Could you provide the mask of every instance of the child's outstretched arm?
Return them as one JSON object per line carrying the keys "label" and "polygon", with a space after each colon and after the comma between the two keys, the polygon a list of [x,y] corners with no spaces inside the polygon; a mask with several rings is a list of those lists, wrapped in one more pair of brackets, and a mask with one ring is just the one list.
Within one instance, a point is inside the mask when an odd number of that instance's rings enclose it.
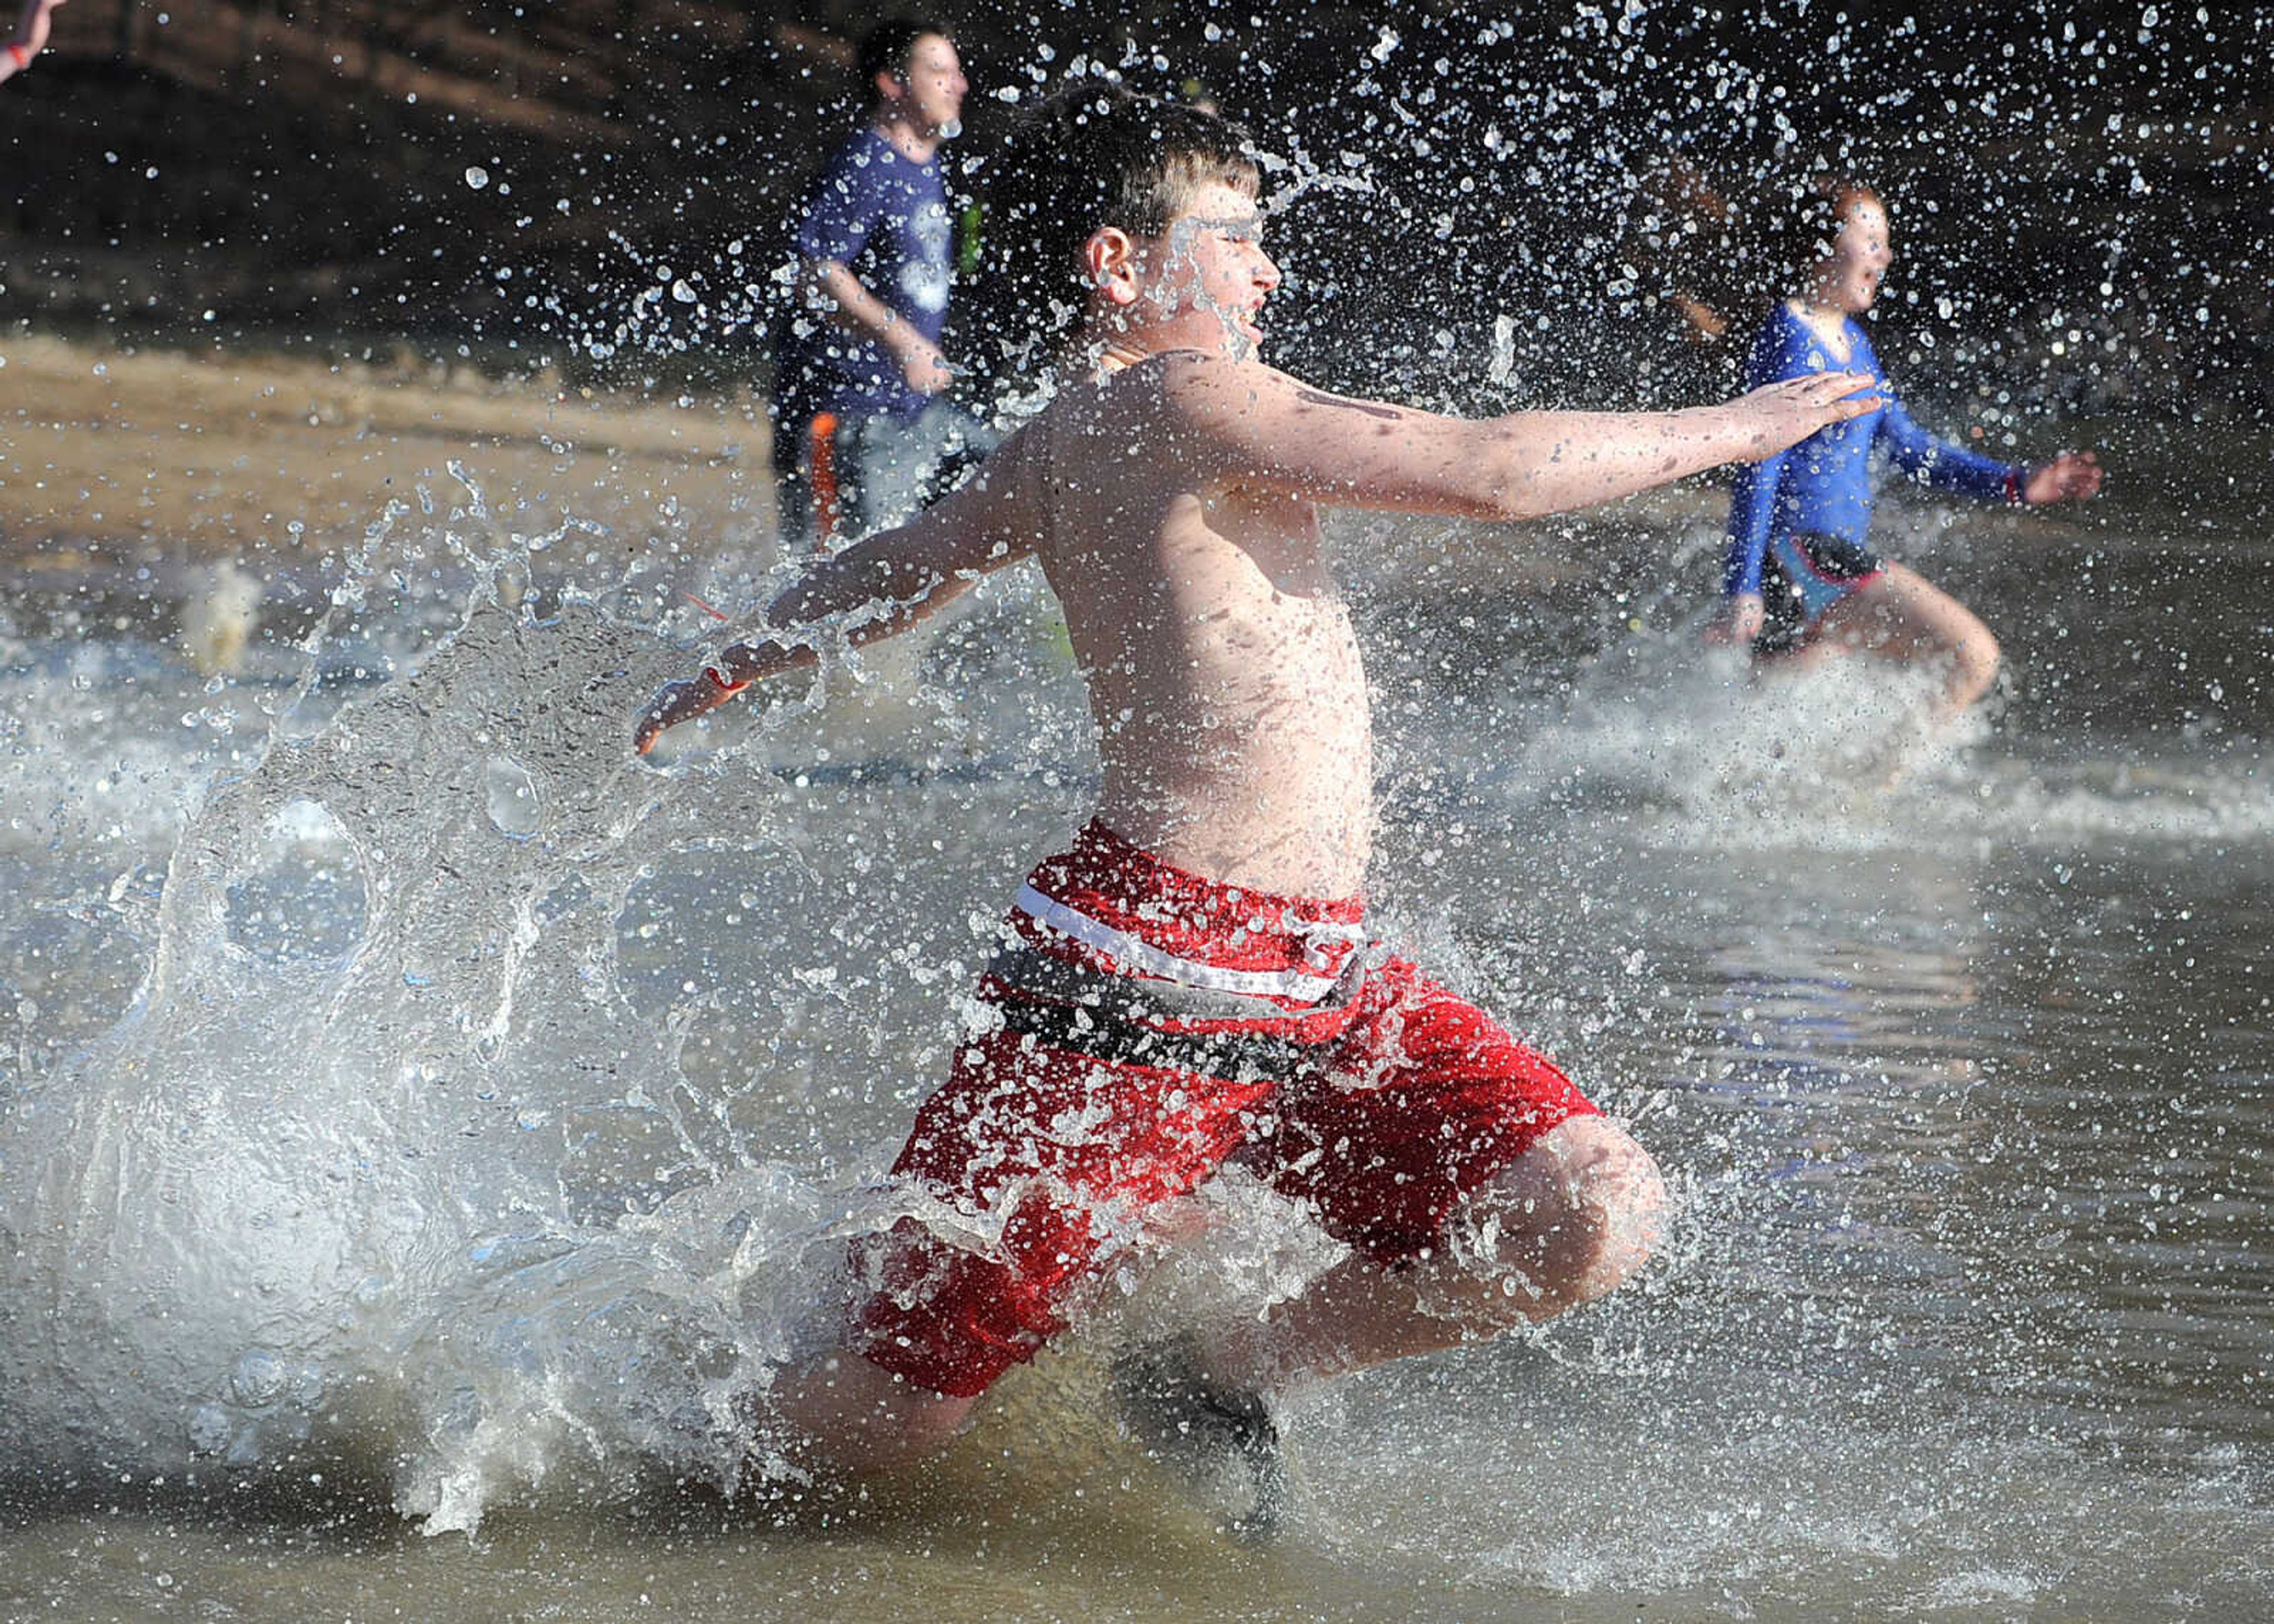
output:
{"label": "child's outstretched arm", "polygon": [[2032,506],[2089,499],[2098,492],[2105,475],[2095,453],[2062,451],[2048,462],[2033,466],[2003,463],[1923,429],[1890,395],[1879,432],[1895,462],[1905,470],[1935,486],[1990,500],[2000,500]]}
{"label": "child's outstretched arm", "polygon": [[1429,512],[1489,519],[1525,519],[1611,500],[1726,462],[1758,461],[1878,405],[1863,374],[1826,372],[1766,386],[1726,404],[1661,413],[1525,412],[1472,421],[1325,394],[1261,365],[1179,355],[1166,382],[1173,409],[1223,450],[1228,474],[1332,506]]}
{"label": "child's outstretched arm", "polygon": [[1740,468],[1733,482],[1727,526],[1722,598],[1703,635],[1709,643],[1743,645],[1751,643],[1761,631],[1766,617],[1763,592],[1763,570],[1778,492],[1791,453],[1788,448]]}
{"label": "child's outstretched arm", "polygon": [[[1014,470],[1020,463],[1015,436],[973,479],[907,524],[873,536],[811,566],[769,606],[763,619],[766,628],[794,628],[869,610],[845,628],[844,641],[857,647],[897,633],[924,620],[968,590],[980,576],[1014,562],[1033,552],[1032,528],[1022,523],[1007,479],[994,481],[990,475]],[[665,730],[712,710],[754,682],[816,664],[819,656],[810,638],[765,636],[731,643],[697,676],[668,684],[651,699],[634,726],[634,748],[644,755]]]}

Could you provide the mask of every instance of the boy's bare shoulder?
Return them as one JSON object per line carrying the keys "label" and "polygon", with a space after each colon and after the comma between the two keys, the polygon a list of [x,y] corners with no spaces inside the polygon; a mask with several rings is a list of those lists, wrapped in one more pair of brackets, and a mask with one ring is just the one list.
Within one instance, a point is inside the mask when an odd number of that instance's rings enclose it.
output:
{"label": "boy's bare shoulder", "polygon": [[1187,446],[1254,410],[1257,405],[1300,387],[1292,379],[1257,361],[1233,358],[1197,350],[1178,350],[1156,353],[1098,379],[1062,390],[1034,422],[1047,436],[1070,447],[1101,433],[1119,443],[1168,442]]}
{"label": "boy's bare shoulder", "polygon": [[1330,420],[1355,417],[1394,422],[1409,415],[1397,408],[1337,395],[1256,359],[1234,357],[1195,350],[1170,351],[1151,358],[1138,370],[1151,375],[1155,407],[1178,429],[1207,436],[1231,436],[1246,441],[1260,428],[1299,432],[1306,423],[1324,429]]}
{"label": "boy's bare shoulder", "polygon": [[1257,359],[1234,357],[1197,350],[1178,350],[1156,357],[1163,399],[1173,409],[1200,423],[1230,413],[1246,417],[1260,412],[1300,418],[1313,414],[1354,415],[1382,421],[1401,420],[1412,414],[1382,402],[1345,396],[1314,386]]}
{"label": "boy's bare shoulder", "polygon": [[1235,357],[1195,349],[1164,351],[1145,365],[1157,369],[1161,389],[1168,395],[1208,398],[1224,395],[1269,393],[1296,385],[1296,380],[1257,359]]}

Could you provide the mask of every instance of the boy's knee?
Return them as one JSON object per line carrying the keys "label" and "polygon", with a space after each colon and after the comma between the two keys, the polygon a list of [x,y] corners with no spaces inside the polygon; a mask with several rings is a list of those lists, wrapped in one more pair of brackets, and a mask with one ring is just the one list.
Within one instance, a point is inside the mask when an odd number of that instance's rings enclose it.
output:
{"label": "boy's knee", "polygon": [[1571,1118],[1547,1133],[1470,1199],[1465,1241],[1454,1244],[1455,1255],[1466,1254],[1464,1271],[1478,1282],[1484,1298],[1529,1320],[1547,1317],[1607,1294],[1642,1267],[1655,1246],[1666,1199],[1664,1182],[1653,1157],[1622,1129],[1599,1116]]}
{"label": "boy's knee", "polygon": [[1994,635],[1985,627],[1977,626],[1958,639],[1951,650],[1951,683],[1960,705],[1969,705],[1987,695],[1994,683],[2001,663],[2001,650]]}
{"label": "boy's knee", "polygon": [[1567,1192],[1563,1225],[1569,1230],[1570,1295],[1574,1302],[1587,1302],[1615,1288],[1645,1264],[1656,1244],[1667,1197],[1663,1177],[1653,1156],[1621,1128],[1600,1116],[1570,1121],[1541,1143],[1563,1136],[1557,1148],[1562,1182]]}

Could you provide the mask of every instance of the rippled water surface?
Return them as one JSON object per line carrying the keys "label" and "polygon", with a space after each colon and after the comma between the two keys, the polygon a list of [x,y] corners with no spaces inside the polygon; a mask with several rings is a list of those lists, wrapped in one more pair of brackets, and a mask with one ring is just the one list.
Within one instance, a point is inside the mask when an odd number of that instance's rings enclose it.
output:
{"label": "rippled water surface", "polygon": [[1294,1403],[1295,1515],[1276,1542],[1243,1545],[1116,1432],[1099,1400],[1111,1347],[1157,1316],[1224,1311],[1224,1284],[1297,1279],[1314,1235],[1247,1189],[1222,1191],[1219,1234],[1029,1371],[945,1458],[900,1481],[821,1493],[785,1473],[738,1403],[794,1336],[817,1248],[880,1217],[865,1191],[955,1039],[957,1004],[1008,888],[1078,820],[1096,770],[1048,602],[1015,576],[922,655],[928,691],[837,672],[826,697],[742,710],[651,767],[623,758],[624,718],[685,658],[637,594],[524,609],[410,599],[374,567],[316,644],[209,687],[155,643],[22,635],[5,648],[0,965],[14,1012],[0,1069],[0,1435],[8,1447],[0,1589],[7,1617],[232,1618],[2260,1618],[2274,1608],[2272,981],[2270,553],[2227,545],[2210,559],[2145,495],[2088,528],[2022,530],[1912,509],[1908,549],[1999,629],[2014,668],[1998,717],[1891,791],[1858,765],[1906,699],[1901,683],[1755,688],[1698,649],[1691,583],[1624,560],[1705,556],[1712,531],[1595,519],[1553,534],[1604,573],[1545,595],[1474,560],[1506,538],[1343,532],[1384,731],[1381,921],[1560,1059],[1652,1147],[1683,1192],[1668,1255],[1640,1285],[1531,1337],[1367,1374]]}

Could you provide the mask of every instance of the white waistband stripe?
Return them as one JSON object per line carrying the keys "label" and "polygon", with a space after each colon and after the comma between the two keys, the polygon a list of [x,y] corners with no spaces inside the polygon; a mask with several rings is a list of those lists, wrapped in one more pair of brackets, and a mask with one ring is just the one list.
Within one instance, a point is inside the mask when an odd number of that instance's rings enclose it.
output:
{"label": "white waistband stripe", "polygon": [[1013,905],[1029,917],[1108,956],[1122,968],[1189,986],[1253,995],[1284,996],[1315,1002],[1335,989],[1339,979],[1296,970],[1250,971],[1213,966],[1180,958],[1044,895],[1029,884],[1022,884]]}

